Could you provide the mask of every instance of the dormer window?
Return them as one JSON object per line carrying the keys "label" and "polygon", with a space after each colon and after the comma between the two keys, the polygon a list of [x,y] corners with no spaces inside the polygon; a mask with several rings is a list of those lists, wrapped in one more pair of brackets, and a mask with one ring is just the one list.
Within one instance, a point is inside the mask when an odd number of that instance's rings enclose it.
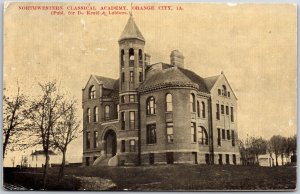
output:
{"label": "dormer window", "polygon": [[223,96],[227,96],[227,90],[225,85],[222,86],[223,89],[222,94]]}
{"label": "dormer window", "polygon": [[89,99],[95,99],[96,97],[96,90],[95,86],[91,86],[89,90]]}

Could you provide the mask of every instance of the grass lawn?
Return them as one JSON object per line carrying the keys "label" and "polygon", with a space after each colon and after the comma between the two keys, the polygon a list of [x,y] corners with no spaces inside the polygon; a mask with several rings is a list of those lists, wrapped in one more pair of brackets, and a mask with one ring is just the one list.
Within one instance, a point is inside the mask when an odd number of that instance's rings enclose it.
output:
{"label": "grass lawn", "polygon": [[[294,190],[296,187],[296,167],[287,166],[281,167],[275,167],[271,168],[267,167],[251,166],[225,166],[227,165],[220,166],[216,165],[212,166],[202,165],[160,165],[156,166],[130,167],[72,167],[66,168],[66,174],[70,175],[92,177],[98,177],[112,180],[117,186],[111,190],[135,190],[144,191],[183,190],[195,191],[198,190],[287,190]],[[58,168],[52,168],[49,172],[53,175],[58,172]]]}

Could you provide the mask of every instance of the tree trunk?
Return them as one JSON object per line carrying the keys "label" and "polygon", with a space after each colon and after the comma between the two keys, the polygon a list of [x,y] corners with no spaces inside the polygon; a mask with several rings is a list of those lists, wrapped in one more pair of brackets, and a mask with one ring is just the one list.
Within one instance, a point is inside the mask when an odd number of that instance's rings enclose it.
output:
{"label": "tree trunk", "polygon": [[283,153],[281,153],[282,167],[284,164],[283,157]]}
{"label": "tree trunk", "polygon": [[278,156],[279,155],[275,154],[276,166],[278,166]]}
{"label": "tree trunk", "polygon": [[59,172],[59,179],[62,179],[64,175],[65,162],[66,156],[66,151],[63,151],[62,154],[63,154],[62,159],[62,161]]}
{"label": "tree trunk", "polygon": [[49,159],[49,154],[47,150],[45,153],[46,160],[45,161],[43,176],[43,187],[45,190],[46,186],[47,179],[48,173],[49,161],[50,157]]}

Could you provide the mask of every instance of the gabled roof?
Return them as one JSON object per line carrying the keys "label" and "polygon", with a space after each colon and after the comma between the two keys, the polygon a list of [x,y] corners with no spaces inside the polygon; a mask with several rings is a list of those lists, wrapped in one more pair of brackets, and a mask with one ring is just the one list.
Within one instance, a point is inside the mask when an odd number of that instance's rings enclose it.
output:
{"label": "gabled roof", "polygon": [[107,89],[111,89],[111,90],[115,89],[115,82],[118,80],[110,78],[96,75],[93,75],[98,83],[101,84],[103,84],[103,87]]}
{"label": "gabled roof", "polygon": [[210,91],[215,84],[218,79],[220,75],[217,75],[215,76],[204,78],[204,80],[208,90]]}
{"label": "gabled roof", "polygon": [[145,40],[142,34],[138,28],[132,16],[130,16],[126,25],[119,39],[119,41],[126,39],[130,39],[135,38],[140,40],[145,41]]}
{"label": "gabled roof", "polygon": [[143,82],[139,88],[141,90],[146,90],[153,87],[156,87],[164,85],[172,86],[185,85],[195,85],[201,92],[210,93],[207,89],[203,78],[202,78],[193,72],[189,70],[183,68],[177,67],[170,65],[170,67],[158,71]]}

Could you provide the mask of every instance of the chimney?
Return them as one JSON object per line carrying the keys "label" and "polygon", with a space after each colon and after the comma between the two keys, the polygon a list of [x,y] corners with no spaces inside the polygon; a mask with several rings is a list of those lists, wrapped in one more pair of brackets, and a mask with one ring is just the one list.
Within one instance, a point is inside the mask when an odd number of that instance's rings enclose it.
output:
{"label": "chimney", "polygon": [[144,55],[145,59],[144,57],[145,65],[146,66],[150,65],[151,61],[150,63],[151,57],[149,54],[145,53],[145,57]]}
{"label": "chimney", "polygon": [[170,55],[170,61],[171,65],[173,65],[179,67],[184,68],[184,57],[182,53],[177,50],[173,50]]}

